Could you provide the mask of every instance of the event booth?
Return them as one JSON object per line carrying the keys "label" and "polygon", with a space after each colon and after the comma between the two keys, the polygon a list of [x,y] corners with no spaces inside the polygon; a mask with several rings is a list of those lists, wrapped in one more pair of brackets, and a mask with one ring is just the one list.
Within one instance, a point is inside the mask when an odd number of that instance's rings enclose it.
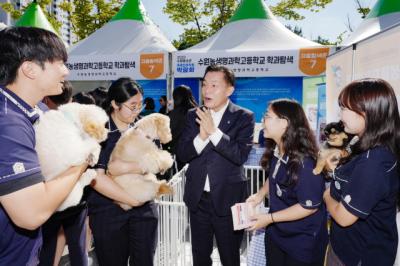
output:
{"label": "event booth", "polygon": [[69,57],[67,65],[70,71],[68,79],[72,82],[77,91],[89,91],[99,86],[103,86],[108,88],[111,82],[121,77],[129,77],[138,81],[142,86],[144,90],[144,97],[151,97],[156,100],[163,95],[167,95],[167,88],[170,84],[170,53],[176,50],[170,42],[148,16],[140,0],[127,0],[119,12],[105,25],[83,40],[72,46],[69,52]]}
{"label": "event booth", "polygon": [[185,84],[191,86],[197,99],[201,102],[200,81],[204,74],[206,67],[212,64],[220,64],[232,68],[237,78],[234,95],[230,98],[235,102],[255,112],[257,122],[260,123],[268,102],[277,98],[293,98],[303,104],[315,129],[316,121],[317,96],[315,84],[324,82],[324,77],[326,61],[330,48],[308,40],[297,35],[288,29],[277,20],[262,0],[243,0],[228,23],[212,36],[200,43],[188,49],[175,52],[173,58],[174,86]]}
{"label": "event booth", "polygon": [[327,89],[326,93],[327,101],[327,121],[338,121],[339,108],[337,101],[338,96],[343,87],[354,80],[364,78],[382,78],[389,82],[395,90],[398,100],[400,100],[400,47],[398,43],[400,39],[400,1],[396,0],[379,0],[359,27],[345,42],[348,46],[329,56],[327,62]]}

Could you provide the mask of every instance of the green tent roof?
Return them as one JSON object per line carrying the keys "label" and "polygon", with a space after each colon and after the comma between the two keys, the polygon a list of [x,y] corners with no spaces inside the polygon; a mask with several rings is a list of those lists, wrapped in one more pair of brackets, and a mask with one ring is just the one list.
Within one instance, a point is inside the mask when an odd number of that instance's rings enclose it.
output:
{"label": "green tent roof", "polygon": [[247,19],[272,19],[273,15],[269,9],[266,5],[263,0],[242,0],[239,6],[229,21],[230,22]]}
{"label": "green tent roof", "polygon": [[15,26],[33,27],[45,29],[55,33],[58,34],[50,23],[47,19],[39,5],[35,2],[32,2],[27,8],[24,13],[16,23]]}
{"label": "green tent roof", "polygon": [[387,14],[396,12],[400,12],[400,1],[398,0],[378,0],[378,1],[371,10],[366,18],[373,18],[382,16]]}
{"label": "green tent roof", "polygon": [[140,0],[127,0],[124,5],[120,10],[111,20],[111,21],[122,20],[134,20],[144,22],[148,22],[149,20],[145,9],[143,5]]}

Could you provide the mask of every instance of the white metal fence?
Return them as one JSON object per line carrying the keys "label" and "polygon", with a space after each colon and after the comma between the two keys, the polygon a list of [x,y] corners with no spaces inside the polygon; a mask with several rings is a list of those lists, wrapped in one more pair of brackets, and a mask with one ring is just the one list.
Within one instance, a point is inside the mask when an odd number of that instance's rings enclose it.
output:
{"label": "white metal fence", "polygon": [[[190,230],[188,210],[183,201],[183,195],[186,178],[185,174],[187,167],[186,165],[182,170],[173,176],[170,182],[174,190],[174,194],[161,197],[158,202],[159,206],[158,244],[155,256],[155,265],[160,266],[188,266],[192,265]],[[266,178],[265,173],[259,166],[245,166],[245,173],[249,180],[249,192],[252,194],[258,191],[260,187],[264,184]],[[244,240],[242,244],[241,253],[241,263],[246,264],[247,249],[250,237],[246,231]],[[220,265],[217,249],[212,253],[213,265]]]}

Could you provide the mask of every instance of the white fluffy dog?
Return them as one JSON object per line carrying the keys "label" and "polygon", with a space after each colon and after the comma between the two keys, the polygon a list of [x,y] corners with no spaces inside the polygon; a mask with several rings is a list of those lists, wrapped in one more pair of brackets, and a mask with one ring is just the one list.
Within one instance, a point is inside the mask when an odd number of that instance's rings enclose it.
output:
{"label": "white fluffy dog", "polygon": [[[94,105],[84,105],[76,103],[71,103],[60,106],[58,110],[51,110],[43,114],[40,118],[39,123],[35,125],[36,137],[36,150],[38,154],[42,172],[46,181],[51,180],[71,167],[81,165],[87,161],[92,167],[97,163],[101,147],[99,143],[106,139],[108,130],[104,127],[109,118],[106,113],[101,108]],[[71,206],[77,205],[80,201],[82,197],[84,187],[89,184],[96,176],[96,172],[92,169],[88,169],[81,177],[67,198],[58,209],[59,212]]]}
{"label": "white fluffy dog", "polygon": [[[128,162],[134,162],[141,166],[144,172],[144,175],[136,174],[127,174],[113,177],[116,182],[135,199],[141,202],[145,202],[153,199],[163,194],[173,193],[171,187],[167,184],[165,180],[157,180],[155,174],[159,173],[163,173],[172,166],[173,162],[172,156],[166,151],[159,149],[153,141],[155,139],[159,139],[161,143],[168,143],[172,138],[170,127],[170,120],[168,116],[160,114],[151,114],[138,121],[134,127],[126,131],[121,137],[117,143],[111,155],[110,161],[116,159]],[[120,203],[121,208],[130,209],[131,207]]]}

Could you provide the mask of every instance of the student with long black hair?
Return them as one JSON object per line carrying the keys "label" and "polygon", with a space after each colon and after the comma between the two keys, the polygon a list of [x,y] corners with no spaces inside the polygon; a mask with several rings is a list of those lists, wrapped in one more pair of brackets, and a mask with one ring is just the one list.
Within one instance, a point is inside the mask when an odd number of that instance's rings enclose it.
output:
{"label": "student with long black hair", "polygon": [[268,174],[268,179],[258,193],[251,196],[246,200],[256,205],[260,204],[268,194],[269,198],[270,210],[268,214],[261,214],[254,217],[255,223],[249,230],[259,229],[266,226],[266,255],[269,266],[302,265],[323,265],[327,239],[326,211],[322,198],[325,187],[323,176],[312,173],[317,155],[317,144],[301,105],[292,100],[279,99],[271,102],[264,118],[265,131],[264,131],[266,150],[261,160],[261,164]]}
{"label": "student with long black hair", "polygon": [[[155,253],[158,219],[158,214],[157,207],[153,201],[144,203],[131,203],[134,207],[127,211],[123,210],[114,200],[94,191],[91,191],[88,198],[89,208],[89,223],[93,233],[95,250],[98,260],[100,266],[126,266],[129,260],[129,265],[138,265],[142,266],[153,265],[153,258]],[[107,175],[116,176],[128,173],[143,173],[141,166],[134,163],[128,163],[121,161],[110,161],[110,157],[113,150],[122,133],[134,125],[142,108],[143,95],[143,91],[139,84],[129,78],[121,78],[112,83],[108,91],[107,98],[103,105],[110,117],[108,125],[109,131],[108,137],[106,141],[102,143],[102,148],[96,168],[99,175],[103,177]],[[98,191],[95,183],[94,188]]]}
{"label": "student with long black hair", "polygon": [[339,96],[339,104],[341,108],[341,119],[345,127],[346,132],[357,136],[359,140],[352,148],[352,156],[341,163],[336,168],[331,162],[331,168],[335,168],[331,185],[324,193],[324,199],[330,214],[333,219],[327,259],[328,265],[377,265],[384,266],[394,264],[398,241],[396,223],[396,205],[399,189],[399,170],[398,163],[400,156],[400,122],[398,106],[395,93],[392,88],[386,81],[379,79],[362,79],[351,83],[343,89]]}
{"label": "student with long black hair", "polygon": [[[170,152],[176,156],[178,143],[181,137],[185,124],[187,112],[191,109],[197,107],[197,103],[192,94],[191,87],[184,85],[179,85],[174,89],[173,94],[173,102],[174,106],[173,110],[168,113],[168,115],[170,118],[170,124],[172,136],[172,141],[168,144],[170,148]],[[176,157],[177,166],[178,170],[182,169],[185,164]]]}

